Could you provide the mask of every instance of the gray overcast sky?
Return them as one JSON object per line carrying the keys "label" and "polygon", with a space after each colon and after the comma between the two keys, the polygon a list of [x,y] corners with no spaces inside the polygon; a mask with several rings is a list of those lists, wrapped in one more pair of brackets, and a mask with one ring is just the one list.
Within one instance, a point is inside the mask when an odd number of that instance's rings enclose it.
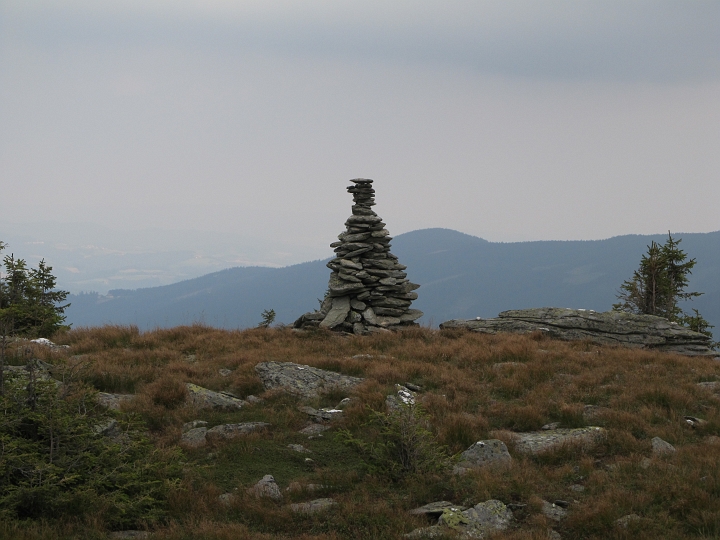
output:
{"label": "gray overcast sky", "polygon": [[119,229],[157,228],[232,231],[260,240],[273,238],[307,247],[307,259],[326,252],[350,211],[351,197],[343,190],[351,177],[375,178],[379,212],[393,235],[425,227],[448,227],[495,241],[550,239],[594,239],[629,233],[704,232],[720,229],[720,8],[719,1],[410,1],[84,0],[0,0],[0,213],[5,221],[84,221]]}

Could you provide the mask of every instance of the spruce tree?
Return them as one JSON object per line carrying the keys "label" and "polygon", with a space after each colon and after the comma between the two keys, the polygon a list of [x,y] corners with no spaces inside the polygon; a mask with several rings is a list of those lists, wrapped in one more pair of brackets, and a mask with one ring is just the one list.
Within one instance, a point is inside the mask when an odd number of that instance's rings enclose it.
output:
{"label": "spruce tree", "polygon": [[669,232],[668,239],[663,246],[653,241],[649,244],[647,253],[642,256],[639,268],[633,273],[633,277],[622,284],[617,295],[619,302],[613,305],[613,310],[641,314],[648,314],[662,317],[707,335],[712,335],[709,329],[713,327],[694,309],[694,315],[686,314],[678,304],[682,301],[690,300],[703,294],[698,292],[686,292],[692,270],[696,263],[696,259],[688,259],[687,255],[679,246],[681,239],[674,239]]}
{"label": "spruce tree", "polygon": [[[61,305],[69,293],[56,289],[56,280],[51,268],[42,259],[36,269],[28,268],[26,261],[16,257],[12,254],[3,258],[3,271],[0,275],[0,336],[17,335],[32,337],[49,337],[55,332],[63,328],[65,319],[64,311],[70,304]],[[6,244],[0,243],[0,251]]]}

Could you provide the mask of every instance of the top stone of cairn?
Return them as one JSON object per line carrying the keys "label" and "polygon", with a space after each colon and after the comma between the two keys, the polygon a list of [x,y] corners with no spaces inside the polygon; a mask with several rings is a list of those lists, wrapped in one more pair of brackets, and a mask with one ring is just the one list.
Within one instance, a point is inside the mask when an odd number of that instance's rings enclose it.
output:
{"label": "top stone of cairn", "polygon": [[372,187],[373,179],[352,179],[347,191],[353,195],[352,215],[345,222],[346,228],[331,245],[337,256],[326,264],[331,270],[328,291],[320,310],[303,315],[294,324],[295,328],[321,327],[358,334],[365,334],[412,325],[424,314],[420,310],[410,309],[411,302],[418,297],[414,291],[420,286],[407,280],[406,269],[390,251],[390,237],[381,218],[373,211],[375,191]]}

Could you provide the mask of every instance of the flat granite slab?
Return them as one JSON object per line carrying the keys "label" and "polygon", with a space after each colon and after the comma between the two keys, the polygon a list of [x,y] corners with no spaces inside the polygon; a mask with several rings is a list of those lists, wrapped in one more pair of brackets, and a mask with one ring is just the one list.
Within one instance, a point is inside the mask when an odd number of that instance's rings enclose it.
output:
{"label": "flat granite slab", "polygon": [[440,324],[441,329],[461,328],[476,332],[492,334],[503,333],[522,333],[542,332],[551,337],[568,341],[585,340],[604,345],[621,345],[629,347],[654,349],[691,356],[720,356],[720,352],[711,349],[711,338],[660,317],[649,315],[639,315],[617,311],[597,312],[590,310],[546,307],[502,312],[495,318],[486,319],[452,320]]}

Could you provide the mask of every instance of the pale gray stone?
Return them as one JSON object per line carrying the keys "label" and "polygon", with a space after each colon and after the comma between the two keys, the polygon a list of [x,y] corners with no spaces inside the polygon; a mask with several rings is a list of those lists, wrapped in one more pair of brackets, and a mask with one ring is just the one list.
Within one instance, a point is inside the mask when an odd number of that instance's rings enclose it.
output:
{"label": "pale gray stone", "polygon": [[568,511],[564,508],[553,503],[547,501],[543,501],[541,512],[544,515],[548,518],[558,522],[562,520],[567,517]]}
{"label": "pale gray stone", "polygon": [[627,528],[633,523],[639,522],[643,519],[635,513],[623,516],[615,521],[615,525],[621,528]]}
{"label": "pale gray stone", "polygon": [[378,325],[378,323],[376,315],[372,307],[368,307],[367,309],[363,311],[362,315],[364,320],[368,322],[369,324],[374,325]]}
{"label": "pale gray stone", "polygon": [[[422,317],[425,314],[421,311],[416,309],[407,309],[404,314],[400,316],[401,322],[413,322]],[[418,296],[414,293],[415,297]]]}
{"label": "pale gray stone", "polygon": [[440,324],[440,329],[463,328],[476,332],[494,334],[501,332],[520,333],[542,332],[551,337],[568,341],[586,340],[599,344],[613,344],[639,348],[645,348],[694,356],[716,356],[717,352],[710,348],[711,338],[703,334],[691,330],[660,317],[612,311],[606,312],[561,308],[538,308],[532,309],[506,311],[501,313],[495,319],[453,320]]}
{"label": "pale gray stone", "polygon": [[213,441],[228,440],[270,427],[270,423],[260,422],[245,422],[243,423],[218,425],[206,431],[206,439],[209,441]]}
{"label": "pale gray stone", "polygon": [[302,435],[316,436],[331,428],[331,426],[325,424],[319,423],[312,423],[299,431]]}
{"label": "pale gray stone", "polygon": [[287,447],[292,450],[299,453],[311,453],[311,451],[303,446],[299,444],[289,444]]}
{"label": "pale gray stone", "polygon": [[199,427],[190,429],[182,434],[181,438],[180,443],[188,447],[195,448],[201,447],[206,445],[207,441],[206,436],[208,429],[205,427]]}
{"label": "pale gray stone", "polygon": [[278,485],[272,475],[266,475],[252,487],[247,490],[249,494],[259,498],[266,497],[275,500],[282,500],[282,494]]}
{"label": "pale gray stone", "polygon": [[205,427],[209,424],[208,423],[207,421],[199,420],[193,420],[193,421],[183,424],[182,431],[183,433],[195,428],[201,427]]}
{"label": "pale gray stone", "polygon": [[462,511],[467,509],[467,507],[456,505],[448,501],[437,501],[422,506],[409,511],[410,514],[417,515],[427,515],[429,516],[438,517],[447,509],[454,511]]}
{"label": "pale gray stone", "polygon": [[461,512],[444,511],[437,522],[440,526],[444,525],[462,534],[468,538],[483,538],[490,533],[507,529],[514,519],[511,511],[500,500],[489,500]]}
{"label": "pale gray stone", "polygon": [[590,427],[567,429],[558,429],[535,432],[518,433],[514,434],[516,441],[515,447],[517,451],[524,453],[529,453],[533,454],[546,451],[564,444],[579,444],[585,447],[590,447],[597,443],[606,433],[604,429],[600,427],[592,426]]}
{"label": "pale gray stone", "polygon": [[354,283],[346,281],[340,279],[338,273],[335,272],[331,274],[328,286],[331,297],[339,297],[346,296],[351,293],[355,293],[364,289],[364,285],[361,283]]}
{"label": "pale gray stone", "polygon": [[333,328],[343,323],[350,311],[350,300],[349,296],[338,296],[333,299],[331,308],[327,315],[320,324],[321,327],[328,328]]}
{"label": "pale gray stone", "polygon": [[310,514],[325,511],[337,504],[332,498],[323,498],[317,499],[308,502],[291,504],[290,507],[293,512]]}
{"label": "pale gray stone", "polygon": [[216,392],[199,386],[192,383],[186,383],[189,399],[192,404],[201,409],[206,408],[232,410],[237,410],[248,404],[247,402],[238,398],[227,392]]}
{"label": "pale gray stone", "polygon": [[302,396],[307,398],[316,397],[321,393],[334,389],[350,389],[362,382],[362,378],[354,377],[291,362],[264,362],[256,365],[255,369],[263,384],[266,389],[281,388],[290,393]]}
{"label": "pale gray stone", "polygon": [[391,326],[399,325],[401,321],[400,318],[388,316],[377,316],[376,318],[378,326],[385,328]]}
{"label": "pale gray stone", "polygon": [[471,470],[490,466],[494,467],[503,466],[507,466],[513,461],[504,442],[496,439],[490,439],[476,442],[461,454],[458,462],[453,469],[453,474],[461,474]]}
{"label": "pale gray stone", "polygon": [[312,407],[306,406],[299,406],[298,409],[314,419],[315,421],[322,422],[331,421],[341,417],[344,412],[340,409],[324,408],[320,409],[316,409]]}
{"label": "pale gray stone", "polygon": [[350,305],[352,309],[357,311],[359,312],[363,312],[367,307],[367,305],[363,302],[359,301],[355,299],[351,299],[350,301]]}
{"label": "pale gray stone", "polygon": [[697,386],[711,391],[712,392],[716,393],[720,393],[720,381],[710,381],[708,382],[703,382],[697,383]]}
{"label": "pale gray stone", "polygon": [[651,440],[652,446],[652,451],[655,456],[665,456],[674,454],[676,451],[675,447],[671,444],[656,436]]}
{"label": "pale gray stone", "polygon": [[98,403],[112,410],[120,410],[124,403],[128,403],[135,398],[135,394],[115,394],[102,392],[98,392],[96,400],[97,399]]}

